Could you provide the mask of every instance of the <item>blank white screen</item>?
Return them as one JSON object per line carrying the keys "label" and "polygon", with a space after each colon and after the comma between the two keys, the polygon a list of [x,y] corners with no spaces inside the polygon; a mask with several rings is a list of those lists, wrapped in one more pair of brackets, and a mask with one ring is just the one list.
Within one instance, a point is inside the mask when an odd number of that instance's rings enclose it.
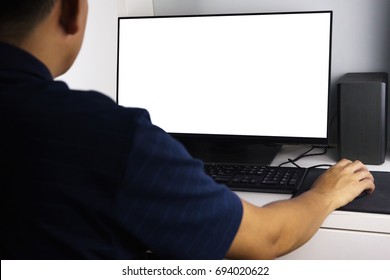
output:
{"label": "blank white screen", "polygon": [[288,137],[327,138],[331,13],[319,13],[275,14],[223,16],[140,18],[120,19],[119,47],[118,102],[122,106],[146,108],[150,112],[153,123],[172,133]]}

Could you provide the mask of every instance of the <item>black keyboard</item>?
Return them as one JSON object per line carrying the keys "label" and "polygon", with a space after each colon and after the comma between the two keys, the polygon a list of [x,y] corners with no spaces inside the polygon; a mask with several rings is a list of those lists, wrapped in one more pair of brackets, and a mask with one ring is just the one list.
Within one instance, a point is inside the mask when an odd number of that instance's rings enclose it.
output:
{"label": "black keyboard", "polygon": [[292,194],[298,191],[304,179],[307,172],[307,168],[283,167],[274,167],[259,165],[227,164],[207,163],[205,165],[205,172],[213,178],[216,182],[224,184],[233,190],[238,191],[266,192]]}

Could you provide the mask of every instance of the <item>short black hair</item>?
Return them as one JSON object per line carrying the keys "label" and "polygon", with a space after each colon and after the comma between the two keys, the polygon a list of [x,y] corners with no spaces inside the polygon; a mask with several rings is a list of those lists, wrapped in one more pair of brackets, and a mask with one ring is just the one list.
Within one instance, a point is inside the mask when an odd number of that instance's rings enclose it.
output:
{"label": "short black hair", "polygon": [[37,24],[49,14],[58,0],[1,0],[0,9],[0,40],[20,41],[35,28]]}

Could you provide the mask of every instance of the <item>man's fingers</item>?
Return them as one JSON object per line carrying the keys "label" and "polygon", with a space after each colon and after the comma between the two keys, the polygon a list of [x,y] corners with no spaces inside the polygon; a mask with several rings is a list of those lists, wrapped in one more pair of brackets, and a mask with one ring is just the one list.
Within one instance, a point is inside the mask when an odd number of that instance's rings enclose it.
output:
{"label": "man's fingers", "polygon": [[352,161],[345,159],[343,159],[341,160],[333,166],[337,168],[338,167],[340,167],[341,168],[346,166],[352,163]]}
{"label": "man's fingers", "polygon": [[366,177],[360,180],[360,182],[368,193],[370,193],[374,192],[375,188],[375,185],[374,180],[371,174],[371,177]]}
{"label": "man's fingers", "polygon": [[354,173],[356,176],[356,178],[360,181],[367,179],[370,180],[374,181],[374,178],[370,171],[368,169],[360,168],[362,169],[357,169],[359,170],[354,171]]}

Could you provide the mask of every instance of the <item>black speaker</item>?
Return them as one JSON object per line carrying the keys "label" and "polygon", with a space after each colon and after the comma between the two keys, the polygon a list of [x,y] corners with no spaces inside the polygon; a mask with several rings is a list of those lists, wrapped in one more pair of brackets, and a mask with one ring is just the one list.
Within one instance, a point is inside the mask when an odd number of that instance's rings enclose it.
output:
{"label": "black speaker", "polygon": [[352,160],[359,160],[366,164],[379,165],[384,163],[386,154],[387,134],[387,91],[388,73],[348,73],[342,77],[338,85],[338,132],[339,158],[346,158]]}

